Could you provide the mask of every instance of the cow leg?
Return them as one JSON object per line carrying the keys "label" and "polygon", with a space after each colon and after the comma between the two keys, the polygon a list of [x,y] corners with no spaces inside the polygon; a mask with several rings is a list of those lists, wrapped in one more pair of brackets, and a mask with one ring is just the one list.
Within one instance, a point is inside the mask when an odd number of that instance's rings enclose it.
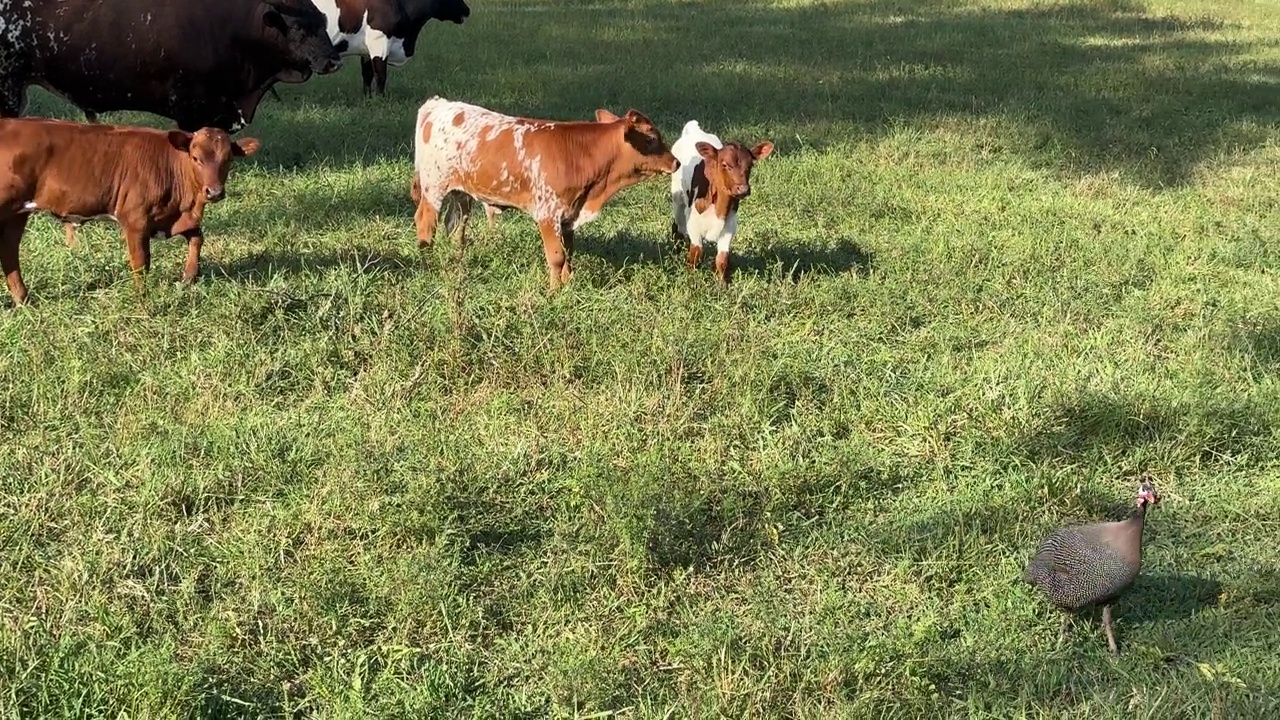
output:
{"label": "cow leg", "polygon": [[21,277],[20,268],[19,247],[29,216],[25,214],[17,214],[0,221],[0,268],[5,274],[7,286],[15,305],[23,305],[28,297],[28,291]]}
{"label": "cow leg", "polygon": [[492,230],[495,226],[497,218],[502,211],[501,209],[492,205],[486,204],[484,205],[488,229]]}
{"label": "cow leg", "polygon": [[374,71],[371,58],[365,56],[361,56],[361,69],[363,85],[363,93],[365,97],[369,97],[371,93],[374,76]]}
{"label": "cow leg", "polygon": [[76,237],[76,224],[69,222],[64,222],[65,245],[69,248],[74,249],[79,245]]}
{"label": "cow leg", "polygon": [[140,301],[145,297],[145,279],[150,267],[150,235],[146,230],[132,227],[124,229],[129,257],[134,289]]}
{"label": "cow leg", "polygon": [[571,223],[563,223],[561,229],[561,234],[565,257],[564,264],[560,276],[560,280],[562,284],[567,284],[572,274],[571,264],[573,259],[575,232]]}
{"label": "cow leg", "polygon": [[560,288],[566,275],[567,265],[566,251],[561,223],[557,218],[538,221],[539,231],[542,239],[546,261],[550,291],[554,292]]}
{"label": "cow leg", "polygon": [[379,96],[384,96],[388,71],[388,65],[385,57],[373,57],[372,62],[374,78],[376,85],[376,91]]}
{"label": "cow leg", "polygon": [[721,285],[727,285],[729,282],[729,276],[731,271],[730,262],[730,251],[732,236],[727,234],[717,242],[717,255],[715,261],[715,274]]}
{"label": "cow leg", "polygon": [[690,270],[695,270],[698,266],[702,258],[703,252],[703,248],[701,238],[694,239],[691,235],[689,242],[687,261],[687,265]]}
{"label": "cow leg", "polygon": [[201,228],[196,228],[183,234],[187,241],[187,256],[181,278],[181,283],[193,283],[198,274],[200,255],[203,243],[203,237]]}
{"label": "cow leg", "polygon": [[683,229],[687,223],[686,214],[687,202],[686,195],[682,192],[672,192],[670,196],[671,200],[672,215],[671,232],[673,239],[678,241],[689,239]]}
{"label": "cow leg", "polygon": [[415,222],[417,238],[417,244],[424,267],[430,270],[430,252],[432,248],[439,215],[439,203],[433,201],[425,195],[420,195],[418,200],[417,209],[415,213]]}

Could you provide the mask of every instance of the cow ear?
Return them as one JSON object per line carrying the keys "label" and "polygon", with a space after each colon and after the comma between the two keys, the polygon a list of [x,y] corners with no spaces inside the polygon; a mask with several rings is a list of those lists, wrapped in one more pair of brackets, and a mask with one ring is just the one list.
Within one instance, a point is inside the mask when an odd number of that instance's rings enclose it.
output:
{"label": "cow ear", "polygon": [[760,160],[770,155],[774,148],[774,144],[769,141],[764,141],[752,148],[750,152],[755,160]]}
{"label": "cow ear", "polygon": [[265,12],[263,16],[264,24],[268,27],[274,29],[283,34],[287,34],[288,28],[286,21],[280,11],[272,7]]}
{"label": "cow ear", "polygon": [[642,113],[634,109],[630,109],[624,116],[626,120],[635,125],[645,125],[652,126],[652,122]]}
{"label": "cow ear", "polygon": [[596,121],[600,123],[606,123],[618,121],[620,118],[608,110],[601,108],[596,111]]}
{"label": "cow ear", "polygon": [[243,138],[232,143],[232,155],[238,157],[246,157],[254,154],[260,147],[260,142],[255,138]]}
{"label": "cow ear", "polygon": [[167,133],[168,141],[173,148],[183,152],[189,152],[192,139],[192,135],[190,133],[178,130],[172,130]]}
{"label": "cow ear", "polygon": [[718,156],[718,150],[712,144],[705,142],[697,142],[695,148],[701,157],[709,161],[714,161]]}

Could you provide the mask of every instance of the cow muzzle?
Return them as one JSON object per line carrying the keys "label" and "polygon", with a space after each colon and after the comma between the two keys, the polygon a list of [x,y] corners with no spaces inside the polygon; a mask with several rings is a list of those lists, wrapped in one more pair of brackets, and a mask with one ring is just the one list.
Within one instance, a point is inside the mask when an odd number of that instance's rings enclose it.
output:
{"label": "cow muzzle", "polygon": [[225,196],[225,189],[222,187],[204,187],[204,195],[207,202],[214,203],[221,201]]}
{"label": "cow muzzle", "polygon": [[749,186],[744,184],[737,187],[732,191],[732,196],[736,199],[742,200],[751,194],[751,190]]}

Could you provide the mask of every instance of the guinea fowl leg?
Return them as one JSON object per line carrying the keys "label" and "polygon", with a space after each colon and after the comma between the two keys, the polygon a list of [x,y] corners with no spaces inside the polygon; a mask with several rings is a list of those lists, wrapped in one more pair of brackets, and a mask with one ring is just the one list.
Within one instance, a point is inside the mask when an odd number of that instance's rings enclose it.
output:
{"label": "guinea fowl leg", "polygon": [[1103,627],[1105,632],[1110,652],[1114,655],[1118,655],[1118,650],[1114,634],[1112,623],[1112,618],[1111,605],[1109,604],[1103,606],[1102,621]]}
{"label": "guinea fowl leg", "polygon": [[1060,630],[1060,635],[1058,645],[1060,647],[1065,643],[1068,637],[1068,630],[1072,623],[1072,616],[1064,613],[1062,619]]}

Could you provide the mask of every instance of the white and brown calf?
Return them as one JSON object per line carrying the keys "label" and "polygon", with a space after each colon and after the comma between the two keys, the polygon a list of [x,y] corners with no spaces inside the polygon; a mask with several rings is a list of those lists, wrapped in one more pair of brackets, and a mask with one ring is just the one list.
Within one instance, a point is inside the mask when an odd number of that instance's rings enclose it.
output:
{"label": "white and brown calf", "polygon": [[704,243],[711,242],[716,245],[715,273],[722,284],[729,281],[731,243],[737,232],[739,203],[751,194],[750,178],[754,162],[770,155],[774,148],[773,142],[764,141],[749,149],[736,142],[722,143],[718,137],[702,130],[696,120],[691,120],[684,126],[681,136],[672,146],[672,151],[680,162],[680,172],[671,176],[672,236],[689,241],[688,262],[689,268],[696,268],[702,257]]}

